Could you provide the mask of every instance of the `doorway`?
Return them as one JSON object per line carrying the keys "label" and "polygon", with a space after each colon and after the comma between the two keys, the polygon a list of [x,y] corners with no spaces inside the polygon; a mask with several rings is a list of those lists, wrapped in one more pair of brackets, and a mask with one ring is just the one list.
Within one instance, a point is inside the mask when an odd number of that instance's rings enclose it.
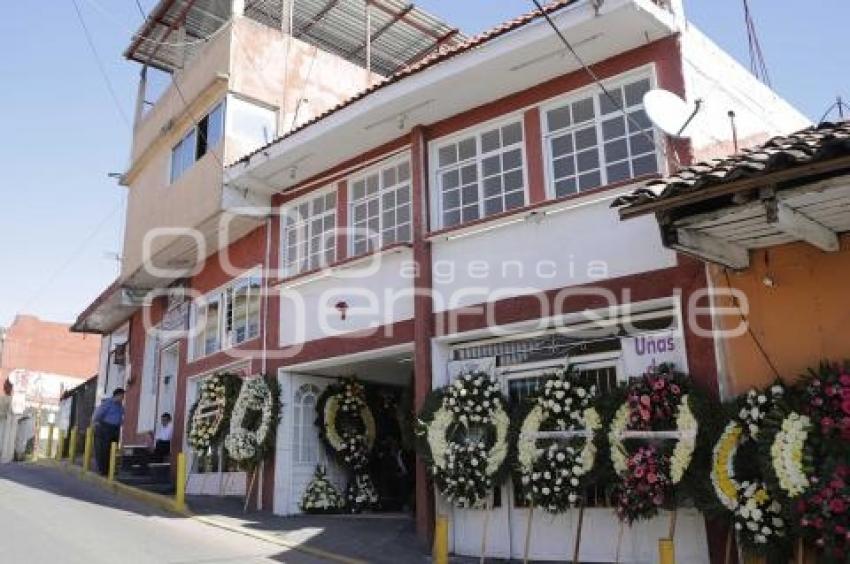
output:
{"label": "doorway", "polygon": [[168,346],[160,349],[158,368],[158,386],[157,407],[155,425],[156,431],[160,430],[162,413],[170,413],[173,419],[176,397],[176,383],[179,366],[179,343],[176,342]]}

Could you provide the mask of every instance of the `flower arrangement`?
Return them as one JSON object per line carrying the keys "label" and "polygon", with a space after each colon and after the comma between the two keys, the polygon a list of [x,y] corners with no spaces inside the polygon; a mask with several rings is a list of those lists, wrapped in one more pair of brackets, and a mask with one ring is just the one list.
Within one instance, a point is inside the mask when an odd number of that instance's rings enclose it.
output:
{"label": "flower arrangement", "polygon": [[368,472],[370,454],[375,442],[376,432],[374,416],[366,401],[365,388],[356,378],[346,378],[326,389],[319,399],[318,406],[320,435],[327,447],[349,471],[350,478],[346,493],[349,508],[355,512],[374,507],[378,503],[377,494]]}
{"label": "flower arrangement", "polygon": [[[614,413],[609,426],[608,437],[611,462],[618,481],[613,487],[612,494],[620,518],[631,524],[634,520],[654,517],[660,508],[673,505],[679,489],[694,497],[704,487],[692,471],[695,453],[700,449],[700,459],[708,457],[709,446],[705,442],[710,434],[703,428],[710,418],[708,411],[702,409],[705,401],[686,375],[676,372],[668,365],[662,365],[657,371],[632,380],[625,391],[624,400]],[[627,447],[637,441],[639,447]],[[689,476],[687,487],[683,484]]]}
{"label": "flower arrangement", "polygon": [[817,423],[817,428],[823,440],[834,442],[850,443],[850,363],[845,364],[843,368],[836,365],[822,363],[818,371],[811,371],[810,378],[803,389],[802,411]]}
{"label": "flower arrangement", "polygon": [[809,485],[809,479],[806,462],[807,457],[804,451],[807,438],[812,427],[812,422],[809,417],[796,412],[792,412],[781,421],[780,429],[776,432],[770,448],[771,463],[780,487],[789,497],[794,498],[805,492]]}
{"label": "flower arrangement", "polygon": [[196,403],[191,408],[188,419],[189,425],[187,440],[188,446],[196,453],[206,453],[210,448],[218,446],[229,428],[230,415],[241,387],[242,381],[238,375],[229,373],[217,373],[206,378],[200,383],[199,397]]}
{"label": "flower arrangement", "polygon": [[471,373],[459,376],[454,383],[432,392],[427,399],[417,421],[418,447],[441,494],[456,507],[482,508],[489,492],[506,473],[510,444],[509,438],[510,422],[505,400],[496,382],[486,373]]}
{"label": "flower arrangement", "polygon": [[738,502],[733,513],[734,527],[738,535],[739,541],[748,547],[754,547],[760,552],[767,552],[772,543],[785,543],[787,531],[786,523],[783,514],[783,507],[779,502],[771,498],[764,483],[756,481],[752,482],[741,482],[738,494]]}
{"label": "flower arrangement", "polygon": [[[596,394],[595,386],[586,387],[570,380],[568,372],[547,376],[538,391],[529,400],[526,415],[522,419],[517,440],[517,453],[516,470],[525,498],[535,506],[540,507],[551,513],[562,513],[575,506],[582,498],[596,460],[598,433],[602,426],[600,414],[593,405]],[[576,432],[574,436],[538,439],[537,432]]]}
{"label": "flower arrangement", "polygon": [[670,456],[660,452],[658,448],[652,445],[638,447],[636,452],[626,458],[626,470],[623,474],[621,482],[615,486],[613,496],[618,517],[624,522],[631,524],[636,520],[648,518],[657,515],[659,509],[668,503],[672,487],[672,481],[670,477]]}
{"label": "flower arrangement", "polygon": [[831,471],[824,472],[824,479],[813,478],[813,487],[794,504],[794,514],[799,523],[801,534],[814,543],[821,553],[818,562],[823,562],[837,564],[846,562],[848,549],[850,551],[850,466],[845,462],[836,465]]}
{"label": "flower arrangement", "polygon": [[303,495],[299,506],[303,512],[314,514],[333,513],[337,512],[344,507],[345,501],[327,477],[326,469],[322,465],[317,465],[315,472]]}
{"label": "flower arrangement", "polygon": [[225,439],[224,444],[230,457],[236,461],[241,468],[254,469],[273,449],[274,436],[279,419],[279,391],[276,379],[272,377],[258,376],[247,380],[243,384],[233,409],[229,427],[229,432]]}

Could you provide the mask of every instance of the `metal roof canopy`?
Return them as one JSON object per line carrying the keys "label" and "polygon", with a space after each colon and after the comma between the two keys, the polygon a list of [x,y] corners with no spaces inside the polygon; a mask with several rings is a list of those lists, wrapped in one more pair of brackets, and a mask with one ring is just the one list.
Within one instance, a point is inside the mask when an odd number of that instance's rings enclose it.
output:
{"label": "metal roof canopy", "polygon": [[[293,36],[376,73],[388,76],[428,55],[443,46],[450,47],[467,40],[464,35],[441,20],[402,0],[245,0],[244,15],[269,27],[287,30],[291,8]],[[231,16],[233,0],[162,0],[151,12],[125,52],[127,58],[169,72],[182,67],[185,60],[213,34],[225,24]]]}

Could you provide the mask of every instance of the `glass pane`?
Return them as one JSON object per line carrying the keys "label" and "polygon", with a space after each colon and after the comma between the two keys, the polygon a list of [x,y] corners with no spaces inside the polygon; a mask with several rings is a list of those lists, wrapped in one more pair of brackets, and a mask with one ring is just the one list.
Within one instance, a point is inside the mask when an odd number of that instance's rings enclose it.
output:
{"label": "glass pane", "polygon": [[478,198],[477,185],[473,185],[469,186],[465,186],[462,190],[462,201],[465,206],[471,203],[477,202]]}
{"label": "glass pane", "polygon": [[650,129],[651,125],[650,121],[644,110],[638,110],[629,113],[629,131],[632,132],[642,129]]}
{"label": "glass pane", "polygon": [[627,144],[625,139],[621,139],[617,141],[606,143],[604,147],[605,159],[609,163],[626,159],[628,156]]}
{"label": "glass pane", "polygon": [[401,226],[397,230],[397,241],[411,241],[411,231],[410,224],[406,224]]}
{"label": "glass pane", "polygon": [[382,205],[386,208],[391,208],[395,206],[396,193],[391,191],[383,194],[382,199]]}
{"label": "glass pane", "polygon": [[488,157],[483,160],[483,173],[485,177],[492,176],[497,174],[501,172],[501,168],[500,157],[497,155]]}
{"label": "glass pane", "polygon": [[484,180],[484,194],[485,198],[490,197],[501,194],[502,188],[502,180],[500,176],[494,176]]}
{"label": "glass pane", "polygon": [[365,182],[362,180],[353,183],[353,200],[358,200],[362,199],[365,195]]}
{"label": "glass pane", "polygon": [[566,127],[571,124],[569,106],[564,106],[564,107],[548,111],[546,115],[547,121],[547,126],[549,131],[555,131]]}
{"label": "glass pane", "polygon": [[521,170],[515,170],[508,173],[504,177],[504,189],[506,192],[521,189],[524,184],[523,174]]}
{"label": "glass pane", "polygon": [[462,214],[464,222],[476,220],[479,218],[479,210],[477,204],[465,207]]}
{"label": "glass pane", "polygon": [[500,148],[500,136],[498,128],[497,130],[488,131],[481,135],[482,151],[484,153],[496,150]]}
{"label": "glass pane", "polygon": [[398,167],[398,182],[404,182],[410,178],[410,166],[408,162],[402,162]]}
{"label": "glass pane", "polygon": [[611,98],[604,93],[600,93],[598,96],[600,106],[600,110],[603,115],[619,110],[623,103],[622,93],[622,89],[618,88],[614,89],[609,89],[609,92],[616,103],[612,102]]}
{"label": "glass pane", "polygon": [[396,211],[396,223],[403,223],[410,220],[410,205],[407,206],[399,207]]}
{"label": "glass pane", "polygon": [[502,200],[500,197],[488,199],[484,201],[485,211],[485,215],[491,215],[497,213],[503,212]]}
{"label": "glass pane", "polygon": [[519,122],[502,127],[502,135],[503,141],[502,146],[505,147],[522,142],[523,138],[523,132],[521,123]]}
{"label": "glass pane", "polygon": [[594,110],[592,98],[586,98],[572,104],[572,114],[574,123],[579,123],[591,120],[594,118]]}
{"label": "glass pane", "polygon": [[650,154],[633,160],[633,173],[635,177],[658,172],[657,158],[654,152]]}
{"label": "glass pane", "polygon": [[594,149],[586,151],[577,154],[577,167],[580,172],[587,171],[599,167],[599,159],[598,152]]}
{"label": "glass pane", "polygon": [[468,165],[463,168],[461,172],[461,182],[465,185],[475,183],[477,182],[477,165]]}
{"label": "glass pane", "polygon": [[560,197],[575,193],[577,189],[576,180],[575,178],[568,178],[555,183],[556,196]]}
{"label": "glass pane", "polygon": [[508,170],[520,168],[522,165],[522,153],[521,149],[514,149],[516,150],[509,151],[503,154],[502,159],[502,170]]}
{"label": "glass pane", "polygon": [[612,183],[619,182],[628,179],[630,176],[630,169],[628,161],[624,161],[607,167],[607,182]]}
{"label": "glass pane", "polygon": [[578,150],[597,145],[597,136],[595,127],[591,127],[580,130],[575,133],[575,139],[576,147]]}
{"label": "glass pane", "polygon": [[573,175],[575,172],[574,160],[572,156],[562,158],[554,161],[554,167],[553,167],[555,178],[561,178]]}
{"label": "glass pane", "polygon": [[370,176],[366,178],[366,190],[368,196],[377,192],[379,188],[379,179],[377,174]]}
{"label": "glass pane", "polygon": [[443,227],[450,227],[456,225],[460,223],[460,213],[459,209],[454,211],[448,211],[443,214]]}
{"label": "glass pane", "polygon": [[654,150],[654,143],[651,141],[652,137],[651,132],[647,132],[647,134],[638,133],[630,137],[629,143],[632,155],[641,155],[639,154],[650,152]]}
{"label": "glass pane", "polygon": [[606,140],[610,140],[615,138],[625,136],[625,118],[621,117],[616,117],[603,121],[602,125],[603,139]]}
{"label": "glass pane", "polygon": [[395,185],[397,180],[396,173],[396,169],[393,167],[387,169],[383,171],[382,175],[383,187],[389,187]]}
{"label": "glass pane", "polygon": [[460,142],[458,146],[459,160],[462,161],[475,157],[477,153],[476,142],[475,137],[466,139]]}
{"label": "glass pane", "polygon": [[409,192],[409,187],[405,187],[400,189],[396,192],[397,196],[397,201],[399,205],[405,204],[410,201]]}
{"label": "glass pane", "polygon": [[457,161],[457,144],[451,144],[453,145],[446,146],[439,149],[439,163],[441,167],[453,164]]}
{"label": "glass pane", "polygon": [[219,103],[208,115],[207,134],[206,144],[208,149],[216,147],[223,137],[224,129],[224,118],[223,103]]}
{"label": "glass pane", "polygon": [[455,169],[447,172],[442,175],[442,186],[443,190],[447,190],[455,188],[459,185],[459,171]]}
{"label": "glass pane", "polygon": [[587,174],[581,175],[579,178],[579,189],[583,191],[586,190],[597,187],[601,185],[601,175],[599,171],[598,171]]}
{"label": "glass pane", "polygon": [[444,193],[443,198],[443,205],[444,209],[452,209],[460,206],[460,194],[459,190],[455,189]]}
{"label": "glass pane", "polygon": [[650,87],[649,79],[644,79],[625,86],[625,97],[627,106],[633,106],[642,104],[644,94],[649,91]]}
{"label": "glass pane", "polygon": [[518,191],[507,194],[505,197],[505,205],[506,209],[512,209],[516,208],[521,207],[525,204],[525,196],[523,191]]}
{"label": "glass pane", "polygon": [[564,136],[553,138],[551,144],[553,157],[561,156],[565,154],[572,153],[574,148],[573,143],[573,138],[572,134],[566,134]]}

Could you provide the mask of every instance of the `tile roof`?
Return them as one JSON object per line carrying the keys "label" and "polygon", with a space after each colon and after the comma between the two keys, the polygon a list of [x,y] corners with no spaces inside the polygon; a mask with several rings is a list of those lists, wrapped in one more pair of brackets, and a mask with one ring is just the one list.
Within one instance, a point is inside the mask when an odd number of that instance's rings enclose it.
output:
{"label": "tile roof", "polygon": [[652,180],[629,194],[619,197],[612,203],[612,207],[637,206],[670,198],[720,184],[731,183],[738,180],[757,177],[771,173],[833,158],[850,155],[850,120],[836,123],[826,122],[783,136],[777,136],[762,144],[727,157],[698,163],[683,168],[674,174],[664,178]]}
{"label": "tile roof", "polygon": [[[237,160],[233,164],[248,162],[253,155],[262,152],[281,141],[345,108],[375,92],[391,85],[403,79],[421,72],[440,63],[481,46],[489,41],[516,29],[520,28],[544,16],[536,9],[507,21],[455,45],[449,46],[442,46],[431,54],[383,79],[312,119]],[[580,0],[553,0],[542,7],[548,15]]]}

